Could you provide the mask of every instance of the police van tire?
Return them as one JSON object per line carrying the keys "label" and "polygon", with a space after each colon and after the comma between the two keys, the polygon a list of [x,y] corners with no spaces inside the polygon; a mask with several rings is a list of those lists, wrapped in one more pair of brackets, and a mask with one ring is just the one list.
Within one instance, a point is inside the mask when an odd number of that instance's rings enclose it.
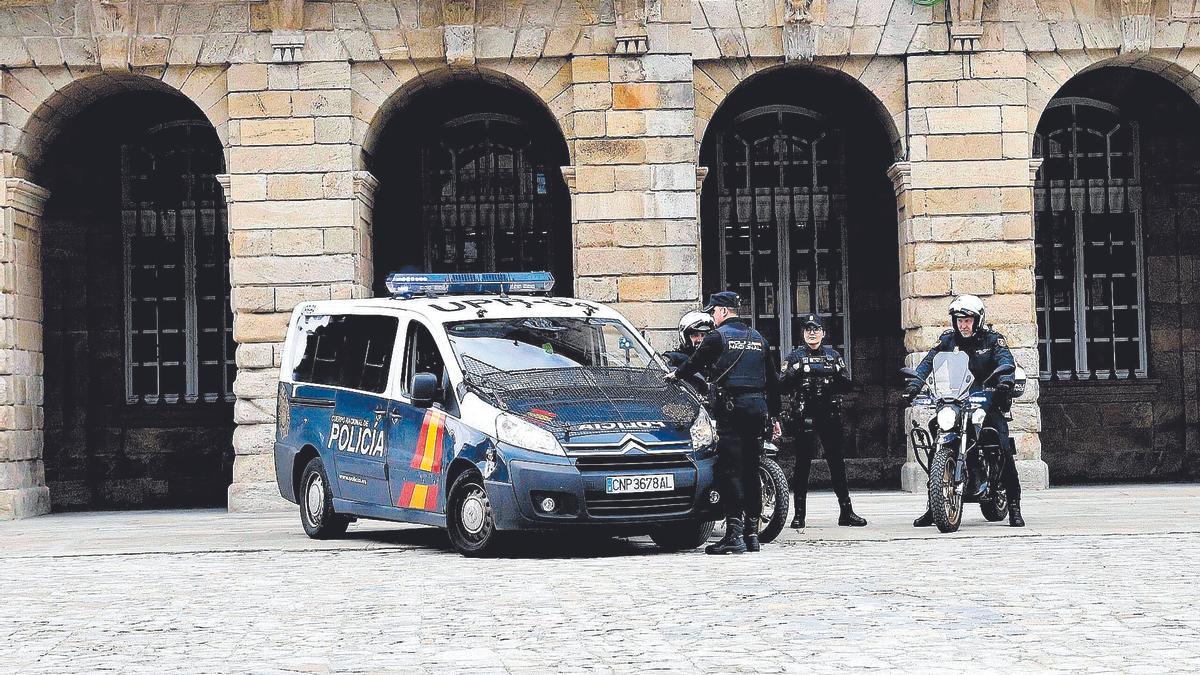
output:
{"label": "police van tire", "polygon": [[[763,457],[760,461],[759,475],[763,484],[763,492],[764,496],[768,494],[767,489],[771,488],[774,493],[774,501],[769,505],[764,503],[764,507],[771,506],[773,511],[769,513],[764,509],[760,521],[759,542],[768,544],[778,537],[787,523],[791,499],[788,487],[788,481],[786,473],[775,460],[769,457]],[[769,480],[774,486],[766,485]]]}
{"label": "police van tire", "polygon": [[346,532],[350,519],[335,512],[332,503],[333,495],[326,472],[319,457],[314,457],[307,464],[302,472],[301,489],[299,496],[300,513],[302,524],[307,535],[314,539],[327,539],[339,537]]}
{"label": "police van tire", "polygon": [[650,537],[659,548],[670,551],[676,551],[694,549],[707,542],[711,535],[715,526],[715,521],[703,521],[699,522],[689,521],[689,522],[660,527],[650,533]]}
{"label": "police van tire", "polygon": [[446,520],[448,536],[452,545],[459,553],[469,557],[480,557],[494,554],[499,547],[500,533],[496,530],[494,513],[481,477],[476,471],[466,471],[455,479],[449,491],[446,507]]}

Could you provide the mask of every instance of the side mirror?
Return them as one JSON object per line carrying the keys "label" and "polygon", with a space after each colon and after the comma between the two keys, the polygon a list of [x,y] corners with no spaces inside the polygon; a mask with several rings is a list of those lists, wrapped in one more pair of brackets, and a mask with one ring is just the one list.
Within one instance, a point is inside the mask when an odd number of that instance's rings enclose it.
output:
{"label": "side mirror", "polygon": [[427,408],[431,406],[435,399],[438,392],[439,386],[438,378],[433,374],[425,372],[417,373],[413,380],[411,396],[413,405],[420,408]]}
{"label": "side mirror", "polygon": [[911,379],[918,379],[918,376],[916,372],[913,368],[905,367],[900,370],[901,374]]}

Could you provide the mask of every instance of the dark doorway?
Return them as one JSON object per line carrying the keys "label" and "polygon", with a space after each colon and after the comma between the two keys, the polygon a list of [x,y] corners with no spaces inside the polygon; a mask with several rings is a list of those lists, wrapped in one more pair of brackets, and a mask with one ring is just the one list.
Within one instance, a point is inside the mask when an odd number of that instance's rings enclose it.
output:
{"label": "dark doorway", "polygon": [[376,293],[383,293],[383,279],[392,271],[473,272],[550,270],[556,276],[558,293],[569,294],[573,284],[569,197],[559,168],[568,162],[565,142],[553,117],[532,95],[494,79],[458,78],[424,86],[405,95],[385,124],[368,162],[379,180],[372,232]]}
{"label": "dark doorway", "polygon": [[894,190],[885,172],[895,160],[891,139],[877,115],[878,105],[864,89],[840,73],[798,68],[779,68],[747,81],[732,93],[710,122],[701,150],[701,161],[712,173],[702,194],[702,239],[705,294],[722,289],[736,290],[743,298],[743,313],[784,356],[802,340],[799,317],[812,311],[824,316],[828,343],[843,352],[862,390],[847,397],[845,413],[851,479],[861,485],[892,485],[906,454],[900,432],[896,384],[905,353],[900,318],[898,239]]}
{"label": "dark doorway", "polygon": [[229,257],[225,200],[214,175],[224,172],[222,149],[214,129],[189,100],[166,92],[132,92],[113,95],[89,106],[65,125],[35,175],[51,191],[43,219],[43,279],[45,319],[45,475],[54,510],[223,506],[232,474],[234,348],[228,270]]}
{"label": "dark doorway", "polygon": [[1177,87],[1151,73],[1127,67],[1108,67],[1079,76],[1066,84],[1044,111],[1035,136],[1034,155],[1044,159],[1035,188],[1039,337],[1042,385],[1041,397],[1043,457],[1057,483],[1196,478],[1200,450],[1197,385],[1200,351],[1195,338],[1200,328],[1200,280],[1197,263],[1200,246],[1200,136],[1194,126],[1198,106]]}

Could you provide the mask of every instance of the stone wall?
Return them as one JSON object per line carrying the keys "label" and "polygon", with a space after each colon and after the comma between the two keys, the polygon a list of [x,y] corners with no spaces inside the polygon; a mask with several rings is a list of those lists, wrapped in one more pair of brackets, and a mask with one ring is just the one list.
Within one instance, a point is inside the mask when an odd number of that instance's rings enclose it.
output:
{"label": "stone wall", "polygon": [[[179,92],[197,104],[226,147],[238,364],[233,509],[274,505],[270,455],[278,348],[288,314],[302,299],[365,296],[374,275],[370,236],[376,179],[369,171],[376,141],[397,108],[448,77],[495,78],[543,105],[560,127],[571,159],[562,172],[571,191],[576,295],[616,304],[661,347],[672,342],[676,317],[699,301],[701,273],[697,196],[706,167],[698,166],[698,151],[714,115],[730,93],[756,73],[775,68],[816,68],[841,72],[870,92],[894,145],[902,327],[911,353],[926,349],[943,327],[947,293],[979,292],[1028,371],[1036,371],[1032,259],[1031,132],[1050,98],[1073,76],[1104,64],[1158,73],[1193,96],[1200,88],[1200,9],[1191,0],[998,0],[920,7],[909,0],[567,0],[557,3],[486,0],[415,0],[196,2],[31,0],[0,5],[0,179],[5,181],[0,375],[4,442],[0,448],[0,517],[43,511],[47,504],[41,466],[40,293],[36,247],[40,213],[36,168],[65,122],[108,95],[133,88]],[[1022,468],[1031,485],[1044,485],[1036,383],[1015,413]],[[1195,414],[1181,418],[1186,448],[1196,445]],[[910,463],[904,483],[916,487],[921,480]]]}

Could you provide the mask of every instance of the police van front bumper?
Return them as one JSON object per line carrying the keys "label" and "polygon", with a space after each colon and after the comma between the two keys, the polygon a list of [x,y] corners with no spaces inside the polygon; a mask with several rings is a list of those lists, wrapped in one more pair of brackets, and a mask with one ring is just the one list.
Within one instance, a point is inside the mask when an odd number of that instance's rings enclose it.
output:
{"label": "police van front bumper", "polygon": [[[697,459],[690,455],[677,455],[669,457],[647,455],[638,457],[622,456],[571,458],[569,463],[547,463],[525,459],[513,459],[506,463],[509,482],[486,481],[486,488],[492,504],[499,530],[554,529],[560,527],[591,526],[626,528],[676,521],[719,518],[720,505],[712,501],[715,457]],[[675,489],[668,491],[611,494],[607,492],[607,478],[612,477],[672,474]],[[553,509],[545,508],[553,502]]]}

